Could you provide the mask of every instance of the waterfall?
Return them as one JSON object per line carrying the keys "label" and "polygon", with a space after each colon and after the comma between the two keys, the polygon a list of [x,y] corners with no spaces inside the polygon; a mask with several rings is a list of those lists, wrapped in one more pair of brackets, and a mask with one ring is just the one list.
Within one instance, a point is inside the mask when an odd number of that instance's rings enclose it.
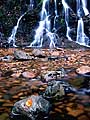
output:
{"label": "waterfall", "polygon": [[[58,12],[58,7],[57,0],[43,0],[42,6],[40,14],[40,20],[38,24],[38,26],[35,30],[34,40],[31,43],[28,47],[43,47],[45,43],[46,47],[47,46],[47,42],[50,48],[55,48],[58,43],[59,38],[57,34],[56,35],[57,27],[57,18],[59,17]],[[83,17],[89,15],[89,12],[87,8],[87,0],[76,0],[76,14],[78,18],[77,24],[77,28],[76,43],[77,43],[84,46],[90,47],[90,41],[89,37],[85,34],[84,25]],[[71,25],[71,21],[70,21],[73,17],[74,16],[70,17],[71,13],[74,13],[73,8],[71,9],[72,8],[68,5],[69,3],[65,2],[68,0],[62,0],[62,4],[64,9],[65,18],[66,28],[66,36],[68,39],[68,40],[72,41],[72,36],[70,35],[73,35],[73,25]],[[25,11],[25,13],[21,15],[17,22],[16,26],[12,29],[12,33],[10,37],[9,36],[8,41],[9,45],[12,41],[13,46],[16,47],[18,47],[15,44],[16,40],[16,36],[17,30],[19,26],[20,22],[22,18],[26,13]],[[34,9],[34,5],[35,1],[34,0],[30,0],[30,10]],[[52,5],[53,4],[54,7],[52,7]],[[53,8],[51,10],[51,7]],[[50,5],[51,2],[51,6]]]}
{"label": "waterfall", "polygon": [[9,45],[12,41],[13,44],[13,47],[17,47],[15,44],[16,39],[15,35],[16,37],[17,30],[20,22],[22,18],[26,13],[26,12],[20,16],[17,22],[16,26],[14,26],[13,30],[12,28],[12,33],[10,37],[9,36],[8,40]]}
{"label": "waterfall", "polygon": [[82,6],[86,17],[89,13],[89,12],[87,8],[87,0],[81,0],[82,2]]}
{"label": "waterfall", "polygon": [[[87,0],[76,0],[77,6],[77,12],[78,20],[77,29],[77,33],[76,42],[81,45],[83,45],[89,47],[90,40],[89,39],[86,35],[84,31],[84,25],[83,16],[85,16],[89,15],[89,12],[87,8]],[[72,40],[72,38],[70,36],[71,28],[70,30],[69,21],[70,23],[69,18],[70,16],[69,15],[70,11],[73,11],[70,7],[65,0],[62,0],[63,8],[64,6],[65,16],[65,20],[67,29],[66,36],[68,39],[68,40]]]}
{"label": "waterfall", "polygon": [[30,10],[34,9],[34,0],[30,0],[30,4],[29,7],[30,5]]}
{"label": "waterfall", "polygon": [[72,10],[68,5],[65,0],[62,0],[63,8],[64,6],[65,16],[65,20],[67,29],[66,36],[68,39],[68,40],[72,40],[70,36],[70,32],[71,30],[69,26],[69,11],[73,11]]}
{"label": "waterfall", "polygon": [[[77,28],[77,35],[76,42],[80,44],[81,45],[82,45],[90,47],[88,45],[90,40],[89,39],[84,32],[84,22],[82,16],[83,18],[82,11],[83,10],[85,15],[88,15],[89,13],[86,7],[86,5],[87,1],[85,0],[80,0],[82,1],[78,0],[77,1],[77,14],[79,18]],[[81,10],[81,8],[82,8],[82,9]]]}
{"label": "waterfall", "polygon": [[[31,45],[27,47],[34,47],[32,46],[36,47],[34,46],[38,47],[42,47],[43,37],[44,30],[46,33],[46,31],[50,31],[50,26],[49,13],[48,9],[50,8],[47,8],[46,10],[46,5],[50,4],[49,3],[49,0],[44,0],[43,3],[41,12],[40,16],[40,20],[39,25],[35,32],[34,41],[30,44]],[[48,7],[49,7],[49,6],[48,5]]]}
{"label": "waterfall", "polygon": [[77,34],[77,42],[83,45],[85,45],[85,39],[84,28],[84,24],[82,19],[81,17],[78,21]]}
{"label": "waterfall", "polygon": [[[13,27],[11,35],[8,39],[8,40],[9,45],[12,41],[13,47],[17,47],[15,44],[16,40],[16,36],[17,30],[19,26],[20,22],[23,17],[27,12],[27,10],[25,13],[20,16],[17,22],[16,26],[14,26],[14,29]],[[30,5],[29,3],[30,8],[28,9],[32,10],[34,7],[34,0],[30,0]]]}
{"label": "waterfall", "polygon": [[54,23],[53,30],[57,29],[56,28],[56,20],[58,16],[57,7],[57,2],[58,1],[54,0],[55,8],[55,12]]}
{"label": "waterfall", "polygon": [[[51,19],[50,18],[51,16],[49,8],[50,10],[49,6],[50,2],[49,0],[44,0],[43,2],[42,9],[40,15],[40,20],[39,25],[37,29],[35,31],[34,41],[30,44],[31,45],[27,47],[42,47],[43,46],[43,42],[46,42],[44,40],[46,39],[43,37],[46,37],[50,44],[49,45],[50,49],[51,48],[55,47],[55,45],[57,42],[57,40],[58,38],[56,33],[52,33],[51,30]],[[55,4],[57,4],[56,0],[54,1],[55,7],[55,17],[57,16],[57,5]],[[55,18],[54,17],[54,19],[55,22]]]}

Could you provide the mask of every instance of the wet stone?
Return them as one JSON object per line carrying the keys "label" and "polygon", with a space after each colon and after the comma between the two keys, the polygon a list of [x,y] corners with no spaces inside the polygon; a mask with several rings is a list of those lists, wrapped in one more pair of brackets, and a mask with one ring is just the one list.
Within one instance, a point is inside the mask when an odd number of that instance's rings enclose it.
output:
{"label": "wet stone", "polygon": [[85,76],[90,76],[90,67],[88,66],[81,66],[80,68],[76,69],[76,71],[77,73],[82,75]]}
{"label": "wet stone", "polygon": [[9,56],[2,57],[1,56],[0,61],[9,62],[11,62],[13,60],[13,56],[7,55]]}
{"label": "wet stone", "polygon": [[59,81],[54,80],[50,82],[48,82],[48,85],[43,95],[43,97],[45,97],[47,99],[54,100],[52,99],[57,100],[59,100],[63,97],[69,93],[74,92],[75,92],[75,89],[70,85],[66,82],[62,80],[57,80]]}
{"label": "wet stone", "polygon": [[32,85],[31,87],[32,93],[38,93],[36,92],[40,89],[36,86]]}
{"label": "wet stone", "polygon": [[69,103],[65,106],[72,107],[73,105],[73,103]]}
{"label": "wet stone", "polygon": [[0,99],[0,103],[3,103],[7,101],[4,99]]}
{"label": "wet stone", "polygon": [[21,73],[13,73],[11,76],[15,78],[16,78],[20,77]]}
{"label": "wet stone", "polygon": [[53,56],[59,56],[59,52],[58,51],[54,51],[50,54]]}
{"label": "wet stone", "polygon": [[62,113],[62,110],[58,108],[55,108],[54,111],[61,113]]}
{"label": "wet stone", "polygon": [[6,113],[4,113],[0,115],[0,120],[7,120],[9,115]]}
{"label": "wet stone", "polygon": [[2,97],[6,100],[8,100],[12,98],[12,95],[10,94],[6,94]]}
{"label": "wet stone", "polygon": [[23,77],[28,78],[35,78],[36,77],[36,73],[33,71],[25,71],[27,72],[23,72],[22,75]]}
{"label": "wet stone", "polygon": [[5,103],[1,106],[6,107],[13,107],[13,103]]}
{"label": "wet stone", "polygon": [[22,115],[27,117],[26,118],[33,120],[37,120],[39,116],[46,117],[49,111],[50,107],[50,103],[46,100],[40,96],[34,95],[31,96],[25,99],[19,101],[15,103],[11,113],[11,118],[15,119],[16,118],[17,120],[18,116]]}
{"label": "wet stone", "polygon": [[77,95],[73,95],[71,99],[68,101],[72,101],[71,102],[76,100],[77,99]]}
{"label": "wet stone", "polygon": [[14,51],[14,59],[19,60],[28,60],[33,58],[27,53],[23,51]]}
{"label": "wet stone", "polygon": [[82,110],[77,110],[79,109],[75,110],[68,108],[69,111],[68,114],[73,116],[76,117],[84,113],[84,111]]}
{"label": "wet stone", "polygon": [[10,76],[14,73],[13,72],[12,70],[8,70],[8,71],[3,72],[1,76],[4,77]]}
{"label": "wet stone", "polygon": [[42,50],[38,49],[34,49],[32,52],[33,55],[38,57],[42,57],[40,58],[44,57],[45,57],[45,56]]}
{"label": "wet stone", "polygon": [[78,120],[90,120],[87,116],[83,115],[83,116],[78,117]]}
{"label": "wet stone", "polygon": [[66,76],[65,70],[62,68],[56,71],[49,71],[45,74],[44,79],[47,81],[49,81],[53,79],[58,79],[62,78]]}

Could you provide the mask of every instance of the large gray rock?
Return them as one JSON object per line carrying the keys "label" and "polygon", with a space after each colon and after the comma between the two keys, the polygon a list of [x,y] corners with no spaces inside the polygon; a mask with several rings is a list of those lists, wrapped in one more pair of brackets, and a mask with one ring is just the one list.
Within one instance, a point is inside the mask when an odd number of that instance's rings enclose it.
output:
{"label": "large gray rock", "polygon": [[62,80],[58,81],[54,80],[50,82],[48,82],[48,86],[43,94],[43,96],[46,100],[47,99],[51,100],[49,99],[54,100],[52,99],[57,100],[58,100],[64,96],[68,94],[66,93],[76,92],[76,89],[71,86],[71,85],[66,82]]}
{"label": "large gray rock", "polygon": [[15,103],[13,109],[12,108],[11,118],[16,118],[14,117],[18,118],[19,115],[21,115],[25,116],[31,120],[37,120],[38,116],[43,115],[43,117],[46,117],[47,113],[48,115],[50,105],[49,102],[40,96],[37,96],[33,95],[25,99],[21,100],[20,101]]}
{"label": "large gray rock", "polygon": [[14,58],[18,60],[28,60],[33,58],[27,53],[20,50],[19,51],[15,50],[17,51],[14,51]]}

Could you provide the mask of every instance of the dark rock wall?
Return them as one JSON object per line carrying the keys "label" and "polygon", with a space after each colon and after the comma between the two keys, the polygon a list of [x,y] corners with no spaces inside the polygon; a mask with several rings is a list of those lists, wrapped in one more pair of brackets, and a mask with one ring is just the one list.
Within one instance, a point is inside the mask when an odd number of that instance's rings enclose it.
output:
{"label": "dark rock wall", "polygon": [[[15,25],[16,25],[17,21],[22,14],[26,11],[29,10],[29,6],[30,2],[29,0],[2,0],[4,1],[0,1],[0,33],[3,33],[4,37],[6,37],[6,40],[11,34],[12,30]],[[38,8],[40,2],[40,0],[36,0],[38,1],[35,0],[35,6],[33,7],[38,9],[36,9],[33,11],[28,12],[22,19],[20,22],[20,26],[18,30],[19,33],[20,31],[23,35],[24,37],[24,34],[28,33],[28,35],[31,31],[31,27],[32,28],[34,27],[36,22],[37,22],[39,18],[38,13],[40,8]]]}

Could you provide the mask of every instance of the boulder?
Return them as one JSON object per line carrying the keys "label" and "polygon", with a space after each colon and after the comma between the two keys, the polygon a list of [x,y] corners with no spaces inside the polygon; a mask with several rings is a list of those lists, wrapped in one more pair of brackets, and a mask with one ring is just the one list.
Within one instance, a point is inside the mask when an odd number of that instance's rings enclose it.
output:
{"label": "boulder", "polygon": [[34,49],[32,52],[32,53],[36,58],[36,56],[39,57],[45,57],[45,56],[42,50],[38,49]]}
{"label": "boulder", "polygon": [[14,51],[14,58],[17,60],[28,60],[33,58],[27,53],[20,50],[19,51],[15,50],[17,51]]}
{"label": "boulder", "polygon": [[49,111],[50,106],[49,102],[40,96],[34,95],[31,96],[25,99],[19,101],[15,103],[13,108],[11,114],[10,118],[15,120],[19,119],[21,119],[19,118],[23,116],[23,120],[24,120],[25,115],[26,116],[25,120],[30,119],[31,120],[35,120],[40,119],[40,120],[42,119],[37,117],[42,117],[40,116],[45,117],[46,117]]}
{"label": "boulder", "polygon": [[59,81],[54,80],[50,82],[48,82],[48,85],[44,93],[43,92],[43,96],[45,99],[54,100],[60,100],[60,98],[61,98],[69,93],[75,93],[76,91],[76,89],[71,86],[71,85],[66,82],[62,80],[57,80]]}

